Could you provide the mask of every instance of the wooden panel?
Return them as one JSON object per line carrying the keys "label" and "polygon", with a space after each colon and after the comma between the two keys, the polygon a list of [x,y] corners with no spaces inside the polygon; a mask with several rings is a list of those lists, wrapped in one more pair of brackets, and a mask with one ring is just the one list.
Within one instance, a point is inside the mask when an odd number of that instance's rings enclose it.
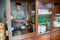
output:
{"label": "wooden panel", "polygon": [[60,5],[55,5],[57,6],[56,10],[57,8],[57,12],[60,12]]}
{"label": "wooden panel", "polygon": [[50,34],[46,34],[39,36],[40,37],[36,40],[50,40]]}
{"label": "wooden panel", "polygon": [[54,28],[56,27],[52,27],[52,32],[60,30],[60,27]]}
{"label": "wooden panel", "polygon": [[55,12],[60,12],[60,5],[55,5]]}
{"label": "wooden panel", "polygon": [[[60,3],[60,0],[40,0],[38,1],[47,2],[51,2]],[[27,2],[35,2],[35,0],[11,0],[13,3],[13,1],[18,2],[16,1]]]}
{"label": "wooden panel", "polygon": [[19,40],[18,39],[20,40],[29,38],[34,37],[34,34],[36,33],[31,33],[27,34],[16,36],[13,37],[13,40],[17,40],[15,39]]}
{"label": "wooden panel", "polygon": [[23,39],[21,40],[34,40],[34,37],[31,38]]}
{"label": "wooden panel", "polygon": [[40,0],[38,1],[47,2],[51,2],[60,3],[60,0]]}
{"label": "wooden panel", "polygon": [[53,32],[51,36],[51,39],[54,40],[60,40],[60,29],[59,31]]}
{"label": "wooden panel", "polygon": [[22,2],[31,2],[29,3],[34,2],[36,1],[34,0],[11,0],[11,2],[19,2],[17,1]]}

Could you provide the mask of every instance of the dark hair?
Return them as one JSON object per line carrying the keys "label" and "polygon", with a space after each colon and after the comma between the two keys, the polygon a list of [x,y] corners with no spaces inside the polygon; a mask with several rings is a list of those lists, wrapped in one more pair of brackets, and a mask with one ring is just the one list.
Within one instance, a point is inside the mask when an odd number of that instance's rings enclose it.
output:
{"label": "dark hair", "polygon": [[15,2],[17,3],[14,5],[18,6],[16,5],[21,6],[21,3],[20,2]]}

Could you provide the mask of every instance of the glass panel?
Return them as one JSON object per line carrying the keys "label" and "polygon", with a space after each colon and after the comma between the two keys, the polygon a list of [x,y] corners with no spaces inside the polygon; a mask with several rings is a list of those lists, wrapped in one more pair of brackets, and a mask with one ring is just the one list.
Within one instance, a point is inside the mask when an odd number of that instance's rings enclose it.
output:
{"label": "glass panel", "polygon": [[55,13],[55,19],[53,23],[53,26],[56,27],[60,27],[60,13]]}
{"label": "glass panel", "polygon": [[40,2],[38,6],[38,34],[43,34],[49,32],[50,32],[51,24],[51,17],[53,5],[53,3],[48,3]]}
{"label": "glass panel", "polygon": [[33,31],[35,31],[35,3],[33,2],[34,3],[30,3],[30,15],[29,13],[30,17],[30,22],[29,22],[32,27],[33,25]]}
{"label": "glass panel", "polygon": [[[30,8],[33,9],[30,7],[31,4],[29,6],[27,2],[22,2],[22,1],[21,2],[16,2],[16,1],[11,2],[11,26],[12,26],[12,36],[18,36],[19,35],[30,33],[34,32],[34,26],[32,25],[31,20],[30,20],[31,18],[30,18],[31,16],[30,16]],[[33,6],[32,6],[33,7]],[[30,7],[30,8],[29,8]],[[29,11],[29,12],[28,12]]]}

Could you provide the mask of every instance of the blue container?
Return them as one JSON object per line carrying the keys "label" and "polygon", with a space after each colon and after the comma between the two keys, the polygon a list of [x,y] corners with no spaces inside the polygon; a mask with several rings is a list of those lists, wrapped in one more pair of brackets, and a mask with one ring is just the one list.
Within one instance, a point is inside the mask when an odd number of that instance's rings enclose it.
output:
{"label": "blue container", "polygon": [[60,17],[60,13],[58,13],[54,15],[57,17]]}

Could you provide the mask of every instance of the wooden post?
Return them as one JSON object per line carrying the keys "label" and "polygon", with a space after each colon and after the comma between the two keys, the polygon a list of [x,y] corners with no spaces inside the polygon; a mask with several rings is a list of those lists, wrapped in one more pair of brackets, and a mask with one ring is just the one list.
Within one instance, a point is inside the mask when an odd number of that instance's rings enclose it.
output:
{"label": "wooden post", "polygon": [[36,2],[36,9],[35,20],[36,32],[37,35],[38,33],[38,0]]}
{"label": "wooden post", "polygon": [[6,12],[7,24],[8,28],[9,40],[12,40],[12,32],[11,27],[11,23],[10,12],[11,14],[10,9],[10,0],[6,0]]}
{"label": "wooden post", "polygon": [[39,4],[38,0],[36,0],[36,5],[35,9],[36,7],[35,12],[36,10],[35,15],[35,25],[36,31],[35,29],[36,33],[35,34],[36,38],[38,38],[37,34],[38,36],[38,2]]}

